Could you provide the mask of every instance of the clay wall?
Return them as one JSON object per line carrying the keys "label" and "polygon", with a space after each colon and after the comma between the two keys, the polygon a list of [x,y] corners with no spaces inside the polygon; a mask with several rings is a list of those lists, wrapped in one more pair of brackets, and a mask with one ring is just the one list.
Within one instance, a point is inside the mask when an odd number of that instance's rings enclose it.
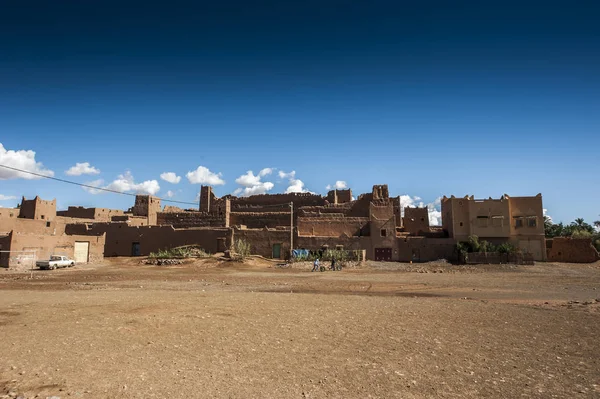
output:
{"label": "clay wall", "polygon": [[548,241],[547,258],[548,261],[556,262],[579,263],[592,263],[600,259],[600,255],[593,245],[591,239],[587,238],[582,239],[562,237],[557,237]]}
{"label": "clay wall", "polygon": [[0,206],[0,229],[2,223],[5,219],[18,218],[21,211],[17,208],[1,208]]}
{"label": "clay wall", "polygon": [[318,250],[325,246],[331,249],[336,249],[336,246],[342,246],[344,250],[362,250],[367,249],[367,259],[373,259],[368,257],[371,252],[371,245],[369,237],[349,237],[345,236],[337,237],[302,236],[299,236],[295,242],[294,248],[299,248],[313,250]]}
{"label": "clay wall", "polygon": [[404,210],[403,226],[405,231],[413,235],[420,235],[429,232],[430,228],[429,223],[429,214],[427,208],[415,208],[405,207]]}
{"label": "clay wall", "polygon": [[210,213],[210,214],[203,212],[184,212],[180,213],[170,212],[159,212],[157,215],[157,225],[164,226],[172,226],[176,228],[205,227],[226,227],[225,218],[221,216]]}
{"label": "clay wall", "polygon": [[[510,235],[523,235],[527,236],[538,235],[544,235],[544,226],[542,198],[541,193],[533,197],[509,197],[509,204],[511,221],[510,226]],[[517,221],[520,217],[522,221],[520,226],[518,226]],[[531,225],[533,222],[534,226]]]}
{"label": "clay wall", "polygon": [[307,193],[291,193],[287,194],[264,194],[245,197],[231,197],[231,208],[232,212],[236,212],[239,207],[243,208],[249,206],[266,206],[288,204],[293,201],[295,209],[305,206],[321,206],[325,205],[325,198],[319,195]]}
{"label": "clay wall", "polygon": [[396,239],[396,247],[393,256],[393,260],[404,262],[412,261],[415,262],[424,262],[433,261],[441,259],[453,259],[455,255],[454,251],[456,240],[445,238],[406,237]]}
{"label": "clay wall", "polygon": [[304,236],[338,237],[345,235],[350,237],[355,236],[369,236],[369,218],[363,218],[329,217],[299,217],[296,225],[299,236]]}
{"label": "clay wall", "polygon": [[66,211],[58,211],[56,216],[84,219],[91,219],[97,221],[110,221],[113,216],[122,216],[126,213],[121,210],[112,209],[104,208],[87,208],[81,207],[69,206]]}
{"label": "clay wall", "polygon": [[[105,244],[105,235],[88,234],[82,235],[69,235],[23,234],[12,234],[12,238],[10,248],[13,251],[36,251],[37,259],[47,259],[52,255],[64,255],[74,259],[74,248],[75,242],[89,242],[89,262],[97,262],[102,260]],[[11,260],[9,267],[15,266]]]}
{"label": "clay wall", "polygon": [[471,199],[468,201],[469,211],[469,217],[470,233],[483,238],[506,237],[510,237],[510,226],[511,222],[509,206],[509,202],[507,198],[499,199],[490,199],[481,200]]}
{"label": "clay wall", "polygon": [[157,215],[161,210],[160,199],[156,197],[148,195],[136,195],[135,203],[133,208],[131,210],[134,216],[143,216],[147,217],[147,225],[157,225]]}
{"label": "clay wall", "polygon": [[257,213],[247,212],[230,212],[230,226],[237,226],[244,225],[250,228],[256,228],[260,229],[265,227],[274,228],[278,226],[290,226],[290,212],[261,212]]}
{"label": "clay wall", "polygon": [[37,195],[33,200],[27,200],[23,196],[20,208],[19,217],[20,218],[43,220],[53,220],[56,216],[56,200],[49,201],[45,200],[41,200]]}
{"label": "clay wall", "polygon": [[[171,226],[130,226],[120,223],[95,223],[89,226],[81,225],[67,225],[67,233],[76,234],[89,233],[93,234],[106,233],[106,242],[104,250],[104,256],[132,256],[134,243],[139,243],[139,255],[146,256],[161,249],[166,249],[186,245],[198,245],[210,253],[220,252],[231,245],[231,233],[229,229],[223,228],[208,228],[176,229]],[[223,248],[219,247],[222,242]]]}
{"label": "clay wall", "polygon": [[[240,229],[233,227],[233,236],[234,240],[240,239],[246,241],[250,246],[252,254],[263,256],[267,258],[273,258],[273,245],[280,245],[280,260],[289,257],[290,247],[290,230],[270,229]],[[295,247],[297,247],[296,243],[296,239],[294,239]]]}
{"label": "clay wall", "polygon": [[371,219],[386,220],[394,218],[394,225],[395,223],[395,215],[393,206],[391,202],[384,203],[378,204],[371,202],[369,210],[370,217]]}

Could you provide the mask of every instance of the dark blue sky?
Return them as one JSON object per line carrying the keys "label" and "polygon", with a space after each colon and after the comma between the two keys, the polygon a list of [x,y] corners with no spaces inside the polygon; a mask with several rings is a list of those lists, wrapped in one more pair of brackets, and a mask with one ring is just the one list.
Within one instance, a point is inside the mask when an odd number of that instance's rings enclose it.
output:
{"label": "dark blue sky", "polygon": [[[102,173],[72,177],[76,180],[107,185],[129,169],[136,182],[129,181],[131,191],[142,190],[135,184],[155,180],[160,184],[159,196],[173,195],[174,199],[193,201],[199,186],[190,184],[185,174],[203,165],[226,182],[215,189],[220,196],[241,187],[234,181],[250,169],[255,176],[263,167],[278,168],[258,181],[241,180],[243,189],[264,190],[266,181],[274,184],[270,192],[285,191],[290,185],[321,193],[338,180],[346,182],[357,193],[369,191],[372,184],[388,183],[392,194],[419,195],[427,203],[444,194],[487,196],[544,194],[544,205],[555,219],[598,219],[600,187],[598,151],[600,119],[600,7],[591,2],[449,2],[415,4],[395,1],[351,2],[346,1],[177,3],[150,4],[146,2],[4,2],[0,21],[0,138],[7,162],[10,150],[35,150],[35,160],[60,177],[77,162],[88,162]],[[114,195],[92,195],[80,189],[47,181],[15,179],[0,182],[0,195],[57,197],[61,206],[74,204],[128,207],[132,200]],[[169,170],[184,178],[176,185],[160,180],[159,175]],[[296,170],[295,182],[276,173]]]}

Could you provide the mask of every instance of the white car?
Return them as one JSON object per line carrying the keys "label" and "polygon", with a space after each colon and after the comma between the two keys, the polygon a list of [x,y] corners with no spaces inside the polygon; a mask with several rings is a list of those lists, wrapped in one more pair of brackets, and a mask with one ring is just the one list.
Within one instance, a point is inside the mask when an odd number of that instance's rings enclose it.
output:
{"label": "white car", "polygon": [[65,267],[71,267],[75,265],[75,261],[70,259],[66,256],[52,255],[49,260],[36,261],[36,266],[42,269],[53,269]]}

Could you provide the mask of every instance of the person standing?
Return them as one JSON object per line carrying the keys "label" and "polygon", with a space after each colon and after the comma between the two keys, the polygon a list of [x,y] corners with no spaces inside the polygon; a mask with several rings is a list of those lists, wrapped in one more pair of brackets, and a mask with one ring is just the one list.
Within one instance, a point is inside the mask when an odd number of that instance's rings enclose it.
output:
{"label": "person standing", "polygon": [[331,262],[331,270],[334,271],[336,270],[336,262],[335,257],[332,257]]}
{"label": "person standing", "polygon": [[319,260],[320,259],[316,258],[313,264],[313,267],[312,272],[314,272],[319,270],[319,264],[320,266]]}

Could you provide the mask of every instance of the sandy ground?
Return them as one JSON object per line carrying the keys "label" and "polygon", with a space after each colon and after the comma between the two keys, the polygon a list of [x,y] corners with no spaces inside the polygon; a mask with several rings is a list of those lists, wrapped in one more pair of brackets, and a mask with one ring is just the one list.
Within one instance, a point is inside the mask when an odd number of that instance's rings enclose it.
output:
{"label": "sandy ground", "polygon": [[110,398],[472,398],[600,398],[600,265],[539,264],[534,266],[498,266],[458,267],[441,264],[412,265],[391,263],[373,263],[336,272],[311,273],[309,264],[282,267],[255,258],[242,264],[211,259],[171,267],[141,265],[138,259],[112,259],[104,264],[49,271],[35,271],[33,280],[26,274],[0,271],[0,396]]}

